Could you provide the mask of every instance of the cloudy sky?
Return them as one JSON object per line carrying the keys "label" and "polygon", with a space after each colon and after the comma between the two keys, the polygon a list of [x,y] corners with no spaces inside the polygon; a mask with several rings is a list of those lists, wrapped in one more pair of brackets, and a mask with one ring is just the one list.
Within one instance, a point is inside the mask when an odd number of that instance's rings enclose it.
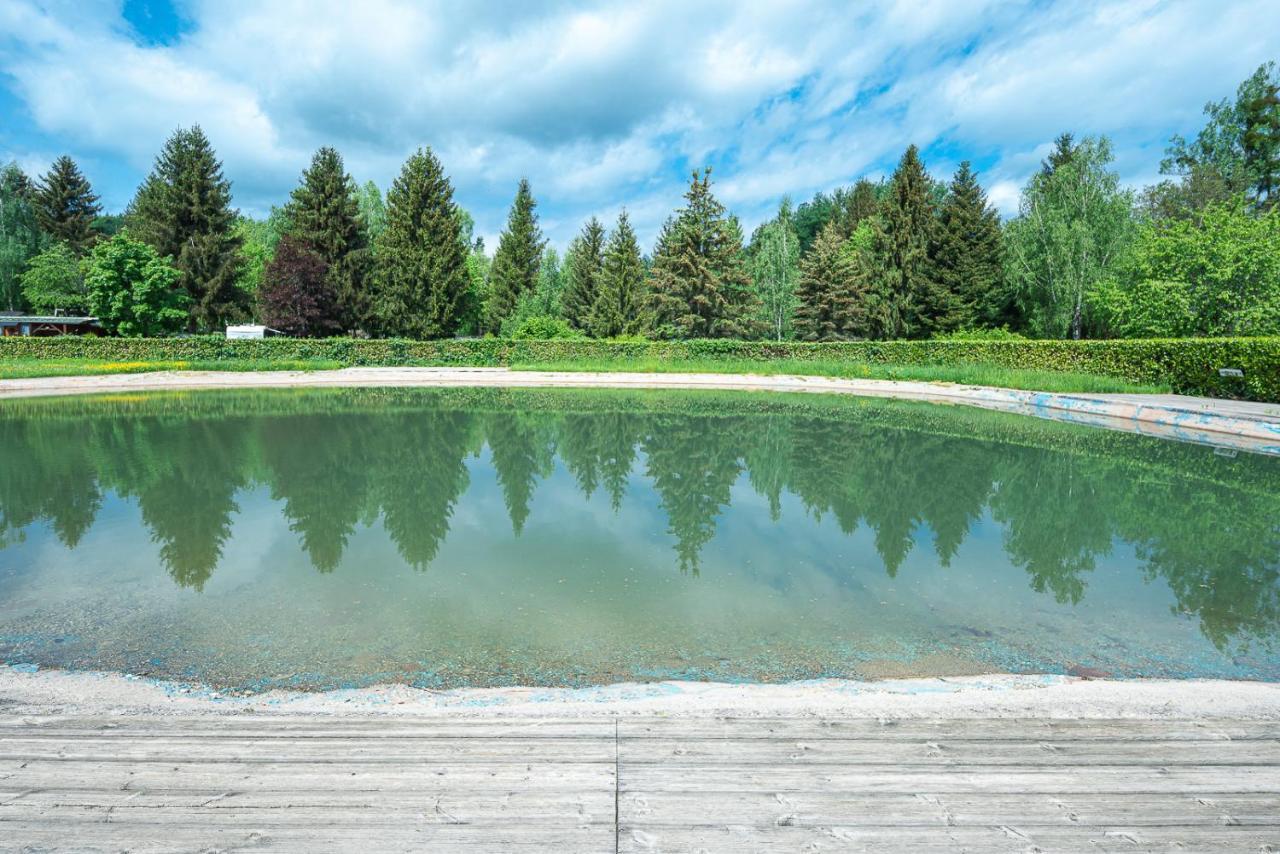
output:
{"label": "cloudy sky", "polygon": [[168,134],[177,126],[201,123],[221,155],[239,207],[259,216],[284,199],[317,146],[334,145],[356,178],[388,186],[407,154],[425,144],[436,150],[491,248],[520,176],[531,179],[547,236],[562,247],[591,213],[611,220],[625,204],[647,243],[679,199],[691,168],[711,164],[719,196],[752,228],[788,193],[797,201],[858,178],[886,174],[909,142],[922,146],[928,168],[941,177],[969,158],[1002,212],[1016,210],[1018,188],[1060,131],[1112,136],[1121,174],[1135,186],[1153,180],[1168,136],[1197,131],[1204,102],[1226,96],[1263,61],[1280,59],[1280,18],[1275,0],[1000,2],[989,0],[906,0],[883,3],[685,0],[644,2],[432,2],[417,0],[0,0],[0,160],[14,159],[34,174],[61,152],[77,158],[112,212],[123,209]]}

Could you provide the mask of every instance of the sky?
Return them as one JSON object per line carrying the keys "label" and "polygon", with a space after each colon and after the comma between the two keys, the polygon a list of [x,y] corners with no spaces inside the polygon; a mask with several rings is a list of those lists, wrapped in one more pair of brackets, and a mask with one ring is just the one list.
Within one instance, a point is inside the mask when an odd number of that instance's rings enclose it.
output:
{"label": "sky", "polygon": [[15,160],[33,176],[64,152],[77,159],[110,212],[122,211],[172,130],[198,122],[214,142],[241,211],[259,217],[285,200],[317,147],[337,147],[354,178],[388,187],[407,156],[423,145],[433,148],[492,250],[521,176],[531,180],[544,232],[561,250],[591,214],[610,224],[625,205],[646,247],[681,200],[692,168],[710,165],[716,194],[750,229],[772,215],[785,194],[797,203],[855,179],[888,175],[908,144],[920,145],[928,170],[943,179],[968,158],[1002,214],[1016,214],[1019,189],[1061,132],[1110,135],[1123,181],[1136,187],[1155,181],[1169,136],[1197,132],[1204,103],[1226,97],[1262,62],[1280,59],[1280,17],[1275,0],[1070,0],[906,0],[902,2],[705,0],[519,2],[396,0],[0,0],[0,162]]}

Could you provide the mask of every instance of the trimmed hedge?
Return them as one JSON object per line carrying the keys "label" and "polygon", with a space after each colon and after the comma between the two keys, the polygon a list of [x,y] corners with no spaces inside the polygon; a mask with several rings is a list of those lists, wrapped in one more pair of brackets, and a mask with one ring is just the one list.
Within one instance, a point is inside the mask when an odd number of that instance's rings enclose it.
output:
{"label": "trimmed hedge", "polygon": [[[436,341],[278,338],[255,340],[230,340],[220,337],[144,339],[73,337],[46,338],[0,337],[0,359],[81,358],[115,361],[259,359],[327,359],[355,366],[497,366],[559,362],[577,359],[820,360],[902,365],[984,364],[1030,370],[1070,371],[1110,376],[1131,382],[1167,384],[1180,393],[1280,402],[1280,337],[1250,338],[1052,341],[1042,340],[840,342],[834,343],[755,342],[728,340],[657,341],[450,339]],[[1244,378],[1219,377],[1218,368],[1240,368]]]}

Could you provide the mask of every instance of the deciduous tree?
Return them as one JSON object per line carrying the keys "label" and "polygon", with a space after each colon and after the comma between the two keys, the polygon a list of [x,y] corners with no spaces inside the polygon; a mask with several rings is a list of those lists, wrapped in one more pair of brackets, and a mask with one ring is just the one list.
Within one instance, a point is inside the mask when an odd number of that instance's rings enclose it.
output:
{"label": "deciduous tree", "polygon": [[21,276],[22,289],[27,301],[35,311],[50,314],[59,313],[76,313],[86,311],[88,304],[88,295],[81,269],[80,261],[67,243],[57,243],[29,260],[27,269]]}
{"label": "deciduous tree", "polygon": [[97,244],[86,260],[85,277],[90,311],[107,330],[128,337],[149,337],[168,334],[181,330],[187,321],[189,299],[181,285],[182,274],[145,243],[132,239],[126,231]]}

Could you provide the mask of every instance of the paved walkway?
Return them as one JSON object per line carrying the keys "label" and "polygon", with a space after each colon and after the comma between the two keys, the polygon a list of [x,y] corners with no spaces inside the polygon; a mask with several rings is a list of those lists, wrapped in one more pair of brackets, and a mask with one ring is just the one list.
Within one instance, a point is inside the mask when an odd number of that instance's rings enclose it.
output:
{"label": "paved walkway", "polygon": [[9,380],[0,380],[0,398],[173,389],[352,386],[425,387],[470,386],[513,387],[593,387],[740,390],[848,394],[966,405],[1261,453],[1280,454],[1280,405],[1167,395],[1105,394],[1061,394],[953,384],[777,375],[612,373],[540,371],[516,371],[500,368],[350,368],[332,371],[300,372],[173,372]]}
{"label": "paved walkway", "polygon": [[651,852],[942,851],[1280,851],[1280,723],[1272,721],[1031,720],[720,719],[708,718],[465,719],[236,717],[0,717],[0,850],[263,850]]}

